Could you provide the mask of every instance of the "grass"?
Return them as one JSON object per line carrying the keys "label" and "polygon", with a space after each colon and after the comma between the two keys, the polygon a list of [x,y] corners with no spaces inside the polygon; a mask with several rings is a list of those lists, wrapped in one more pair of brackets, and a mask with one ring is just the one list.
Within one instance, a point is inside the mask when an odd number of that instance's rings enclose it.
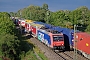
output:
{"label": "grass", "polygon": [[48,60],[48,59],[41,50],[37,47],[35,47],[34,50],[42,60]]}
{"label": "grass", "polygon": [[37,58],[34,53],[33,51],[29,51],[25,54],[27,55],[20,60],[37,60]]}
{"label": "grass", "polygon": [[[44,54],[38,47],[34,45],[35,47],[33,49],[38,55],[42,60],[48,60],[48,59]],[[32,42],[30,40],[26,40],[31,44]]]}
{"label": "grass", "polygon": [[[48,60],[48,59],[41,50],[30,41],[30,38],[28,38],[24,36],[22,36],[22,37],[24,44],[22,44],[26,46],[22,48],[24,48],[27,49],[26,56],[21,59],[24,60],[26,59],[27,60],[38,60],[34,52],[36,52],[39,57],[43,60]],[[26,43],[25,44],[25,42],[26,42]]]}
{"label": "grass", "polygon": [[2,57],[3,56],[0,48],[0,60],[2,60],[1,56]]}
{"label": "grass", "polygon": [[22,45],[21,49],[23,49],[22,55],[21,56],[21,60],[37,60],[37,58],[33,51],[33,49],[34,45],[30,43],[29,45],[28,42],[28,41],[24,39],[24,40],[21,41],[21,45]]}

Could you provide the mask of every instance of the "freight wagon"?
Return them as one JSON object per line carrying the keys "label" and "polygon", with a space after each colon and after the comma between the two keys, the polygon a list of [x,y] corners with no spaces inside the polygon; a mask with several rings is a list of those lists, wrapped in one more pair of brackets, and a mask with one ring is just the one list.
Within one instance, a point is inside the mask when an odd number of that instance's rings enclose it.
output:
{"label": "freight wagon", "polygon": [[78,49],[79,53],[80,53],[87,58],[90,59],[90,34],[83,32],[79,32],[77,33],[76,34],[76,39],[75,37],[76,43],[76,48]]}
{"label": "freight wagon", "polygon": [[37,30],[41,28],[42,27],[44,27],[44,25],[37,24],[33,23],[30,24],[32,35],[35,37],[37,37]]}
{"label": "freight wagon", "polygon": [[17,19],[13,17],[12,18],[13,22],[17,27],[18,25],[18,19]]}
{"label": "freight wagon", "polygon": [[25,19],[18,19],[18,25],[24,27],[25,27]]}
{"label": "freight wagon", "polygon": [[52,25],[46,23],[40,22],[35,21],[35,22],[32,23],[44,25],[45,27],[49,28],[49,29],[53,27]]}
{"label": "freight wagon", "polygon": [[25,32],[30,33],[31,31],[31,23],[35,22],[32,20],[25,20]]}

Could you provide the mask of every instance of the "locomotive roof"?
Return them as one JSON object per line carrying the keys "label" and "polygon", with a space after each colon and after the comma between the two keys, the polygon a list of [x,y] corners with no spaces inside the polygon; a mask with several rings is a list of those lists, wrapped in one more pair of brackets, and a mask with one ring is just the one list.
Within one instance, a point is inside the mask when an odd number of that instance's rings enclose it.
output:
{"label": "locomotive roof", "polygon": [[44,30],[48,32],[50,32],[54,34],[55,34],[62,33],[55,30],[50,29],[46,27],[41,27],[40,29]]}

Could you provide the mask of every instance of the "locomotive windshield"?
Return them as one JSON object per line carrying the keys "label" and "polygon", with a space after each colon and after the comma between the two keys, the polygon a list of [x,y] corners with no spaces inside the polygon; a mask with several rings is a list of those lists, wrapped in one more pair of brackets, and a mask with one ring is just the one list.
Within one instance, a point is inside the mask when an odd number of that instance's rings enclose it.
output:
{"label": "locomotive windshield", "polygon": [[59,36],[61,35],[57,36],[53,36],[53,41],[63,41],[63,36]]}

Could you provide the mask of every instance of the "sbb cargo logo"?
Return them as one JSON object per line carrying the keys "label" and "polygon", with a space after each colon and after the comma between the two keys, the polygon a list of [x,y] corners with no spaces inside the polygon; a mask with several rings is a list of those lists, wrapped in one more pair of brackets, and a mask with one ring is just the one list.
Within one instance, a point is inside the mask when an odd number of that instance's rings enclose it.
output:
{"label": "sbb cargo logo", "polygon": [[43,43],[44,39],[44,34],[40,32],[38,34],[38,39],[42,41]]}

